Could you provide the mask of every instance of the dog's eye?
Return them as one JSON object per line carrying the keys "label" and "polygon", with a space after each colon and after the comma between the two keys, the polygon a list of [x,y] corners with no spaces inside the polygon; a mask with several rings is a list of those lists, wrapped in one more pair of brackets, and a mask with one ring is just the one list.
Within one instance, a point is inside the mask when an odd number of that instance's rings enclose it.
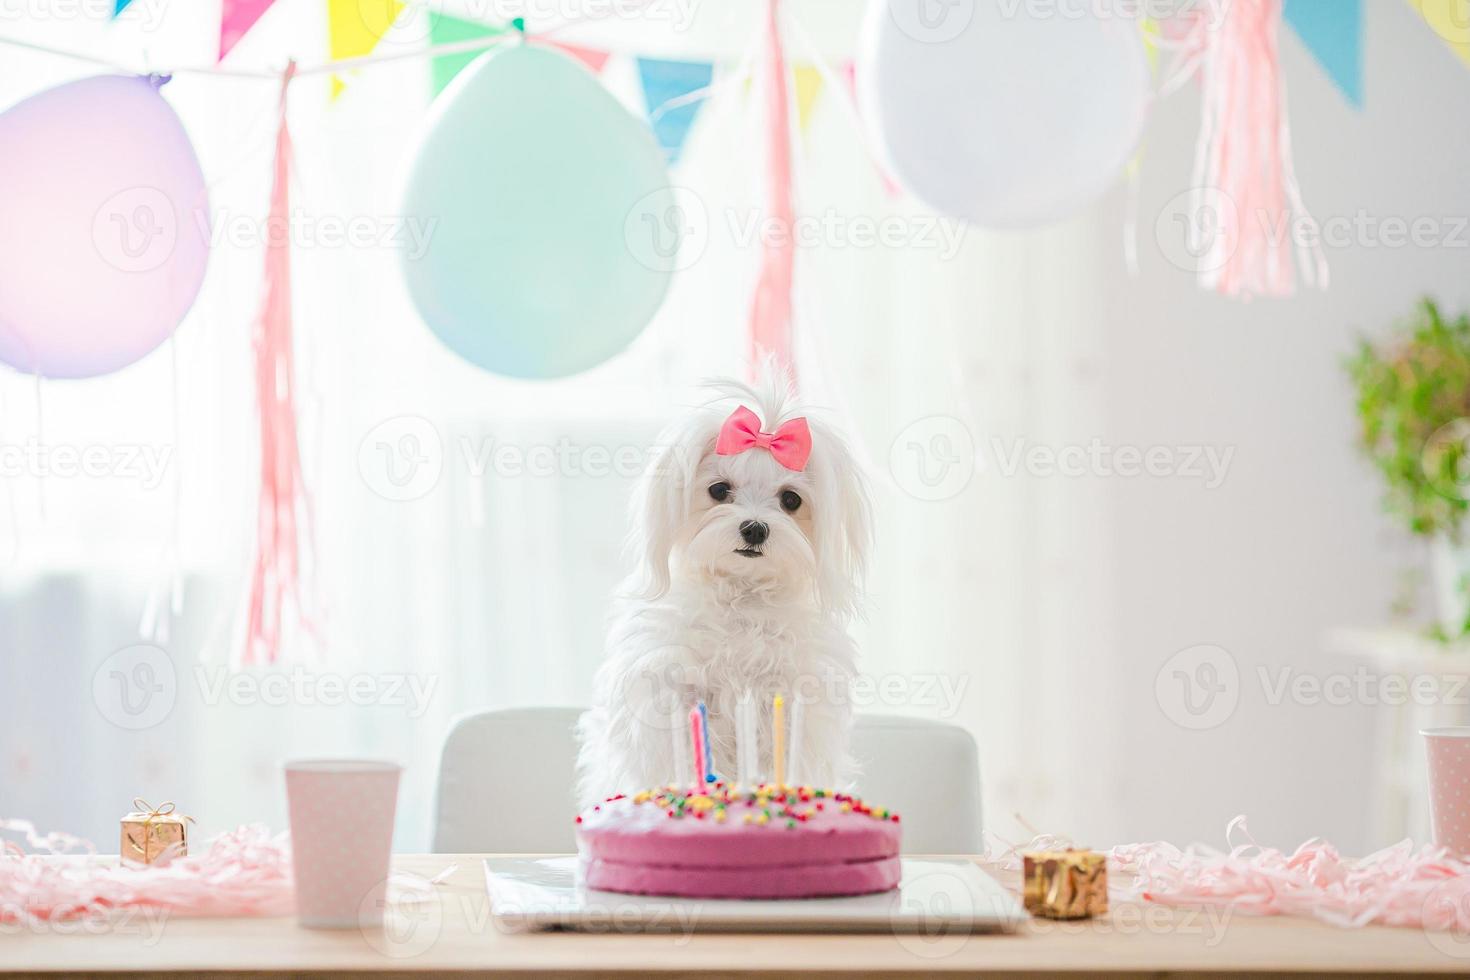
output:
{"label": "dog's eye", "polygon": [[781,493],[780,498],[781,505],[783,509],[789,512],[794,512],[799,509],[802,503],[802,498],[795,492],[790,490],[786,490]]}
{"label": "dog's eye", "polygon": [[717,482],[708,488],[709,495],[717,502],[722,502],[726,500],[731,492],[731,488],[729,484],[725,482]]}

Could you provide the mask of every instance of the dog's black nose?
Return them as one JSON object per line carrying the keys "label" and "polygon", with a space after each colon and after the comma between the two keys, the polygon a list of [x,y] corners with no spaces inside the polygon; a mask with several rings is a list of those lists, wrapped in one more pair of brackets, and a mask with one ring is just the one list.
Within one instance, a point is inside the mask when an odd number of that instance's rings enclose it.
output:
{"label": "dog's black nose", "polygon": [[746,521],[740,525],[741,536],[749,545],[757,546],[765,542],[769,534],[769,528],[765,523],[756,521]]}

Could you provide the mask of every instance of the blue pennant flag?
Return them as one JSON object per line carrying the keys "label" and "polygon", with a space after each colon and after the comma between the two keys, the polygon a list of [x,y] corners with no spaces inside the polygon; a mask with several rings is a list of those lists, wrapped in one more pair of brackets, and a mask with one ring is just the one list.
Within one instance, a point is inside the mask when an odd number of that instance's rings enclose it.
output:
{"label": "blue pennant flag", "polygon": [[1354,107],[1361,108],[1363,104],[1363,0],[1285,0],[1284,17],[1321,66]]}
{"label": "blue pennant flag", "polygon": [[120,14],[128,7],[132,0],[115,0],[115,6],[114,15],[115,17]]}
{"label": "blue pennant flag", "polygon": [[676,162],[702,100],[696,99],[674,106],[667,104],[708,87],[712,81],[713,64],[638,58],[638,66],[652,127],[671,164]]}

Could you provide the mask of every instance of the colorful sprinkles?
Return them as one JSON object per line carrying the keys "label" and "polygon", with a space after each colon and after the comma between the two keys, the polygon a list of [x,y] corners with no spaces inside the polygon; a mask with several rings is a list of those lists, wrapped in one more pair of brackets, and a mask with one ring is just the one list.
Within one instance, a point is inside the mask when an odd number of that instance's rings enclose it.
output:
{"label": "colorful sprinkles", "polygon": [[[824,800],[833,800],[842,814],[855,813],[881,821],[899,822],[899,815],[881,807],[870,807],[856,796],[808,786],[797,787],[766,782],[747,790],[721,781],[702,788],[686,790],[673,784],[632,795],[634,805],[650,804],[664,810],[668,818],[681,819],[687,816],[702,820],[708,816],[718,823],[726,822],[728,808],[742,805],[760,812],[743,812],[742,823],[763,826],[779,824],[790,831],[825,809]],[[619,794],[604,801],[609,802],[625,798],[625,794]],[[582,823],[582,816],[577,816],[576,823]]]}

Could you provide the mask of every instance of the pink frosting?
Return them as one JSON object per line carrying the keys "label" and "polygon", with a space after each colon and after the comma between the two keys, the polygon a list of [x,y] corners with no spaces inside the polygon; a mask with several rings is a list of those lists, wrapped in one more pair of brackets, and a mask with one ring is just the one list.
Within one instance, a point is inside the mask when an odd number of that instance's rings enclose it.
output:
{"label": "pink frosting", "polygon": [[579,819],[578,840],[583,878],[588,887],[612,891],[718,898],[783,898],[861,894],[892,889],[899,881],[900,826],[896,817],[851,797],[810,790],[762,788],[763,792],[734,793],[721,787],[708,797],[665,791],[615,798],[583,813]]}
{"label": "pink frosting", "polygon": [[584,882],[589,888],[615,892],[705,898],[775,899],[848,896],[887,891],[897,886],[901,876],[900,859],[895,856],[871,861],[758,868],[692,868],[621,864],[583,858],[580,868]]}

